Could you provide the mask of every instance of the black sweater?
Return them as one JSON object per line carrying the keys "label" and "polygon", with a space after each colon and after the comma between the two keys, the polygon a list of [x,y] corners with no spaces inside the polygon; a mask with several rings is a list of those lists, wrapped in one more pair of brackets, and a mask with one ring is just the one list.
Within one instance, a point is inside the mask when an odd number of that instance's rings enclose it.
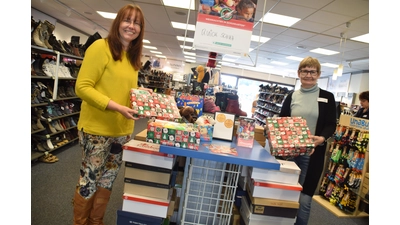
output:
{"label": "black sweater", "polygon": [[[336,107],[334,95],[330,92],[320,89],[319,98],[327,99],[327,102],[319,101],[318,104],[319,111],[315,133],[316,136],[321,136],[325,137],[325,140],[333,136],[336,126]],[[321,146],[316,146],[314,153],[310,156],[310,160],[305,180],[303,186],[302,192],[310,196],[313,196],[316,189],[323,170],[324,163],[324,159],[326,148],[326,143]],[[291,117],[291,111],[290,107],[292,99],[293,92],[288,94],[288,95],[283,103],[280,114],[280,117]]]}

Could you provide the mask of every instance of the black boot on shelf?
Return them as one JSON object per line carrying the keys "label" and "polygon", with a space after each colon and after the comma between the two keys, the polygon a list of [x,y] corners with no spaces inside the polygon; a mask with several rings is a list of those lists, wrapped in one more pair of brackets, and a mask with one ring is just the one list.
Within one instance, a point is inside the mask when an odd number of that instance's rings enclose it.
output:
{"label": "black boot on shelf", "polygon": [[225,112],[228,102],[227,97],[227,93],[222,92],[218,92],[216,93],[215,94],[216,98],[215,101],[215,105],[220,107],[218,108],[220,108],[222,112]]}
{"label": "black boot on shelf", "polygon": [[89,46],[94,42],[97,40],[102,38],[100,34],[97,31],[96,33],[90,36],[89,37],[86,42],[82,47],[85,52]]}

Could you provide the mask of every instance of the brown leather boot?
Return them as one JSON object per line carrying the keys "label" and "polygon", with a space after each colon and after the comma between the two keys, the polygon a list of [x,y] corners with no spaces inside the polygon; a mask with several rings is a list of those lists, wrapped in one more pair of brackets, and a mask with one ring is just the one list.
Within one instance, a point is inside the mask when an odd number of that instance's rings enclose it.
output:
{"label": "brown leather boot", "polygon": [[247,113],[241,110],[239,106],[239,102],[238,97],[237,95],[228,95],[228,103],[225,112],[234,114],[238,116],[247,116]]}
{"label": "brown leather boot", "polygon": [[73,201],[74,223],[74,225],[89,225],[89,216],[93,205],[94,195],[90,198],[86,199],[79,194],[79,187],[77,187],[75,193]]}
{"label": "brown leather boot", "polygon": [[97,189],[94,195],[94,200],[92,209],[90,213],[89,220],[89,225],[104,225],[103,220],[107,205],[109,201],[111,193],[111,191],[107,189],[101,187],[97,187]]}

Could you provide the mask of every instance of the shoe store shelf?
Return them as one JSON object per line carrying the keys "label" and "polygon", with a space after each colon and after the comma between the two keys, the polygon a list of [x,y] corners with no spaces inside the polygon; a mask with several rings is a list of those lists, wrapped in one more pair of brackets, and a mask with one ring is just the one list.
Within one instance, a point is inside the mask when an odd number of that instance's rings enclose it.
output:
{"label": "shoe store shelf", "polygon": [[75,113],[66,114],[62,116],[58,116],[50,117],[45,119],[41,119],[41,121],[46,121],[51,122],[51,121],[67,117],[77,115],[81,113],[79,112],[73,112]]}
{"label": "shoe store shelf", "polygon": [[33,45],[31,45],[31,49],[32,49],[37,52],[46,54],[47,53],[53,55],[59,55],[63,57],[70,58],[70,59],[83,60],[83,58],[81,57],[69,54],[62,53],[54,50],[37,46]]}
{"label": "shoe store shelf", "polygon": [[260,86],[258,98],[256,104],[256,108],[253,115],[257,120],[256,124],[261,126],[265,125],[265,117],[271,117],[278,116],[281,110],[282,104],[285,99],[287,95],[294,87],[285,86],[281,86],[271,83],[273,84],[265,84],[267,85],[261,84]]}
{"label": "shoe store shelf", "polygon": [[[31,156],[31,161],[34,161],[40,158],[40,157],[45,155],[45,153],[43,152],[32,151]],[[72,143],[73,143],[78,140],[78,137],[75,138],[70,140],[66,143],[58,147],[54,147],[54,148],[46,152],[50,152],[49,153],[61,148],[63,148],[63,147]]]}
{"label": "shoe store shelf", "polygon": [[46,102],[42,103],[36,104],[31,104],[31,107],[34,107],[45,106],[49,104]]}
{"label": "shoe store shelf", "polygon": [[150,71],[145,72],[143,71],[139,71],[139,85],[141,85],[146,88],[151,88],[149,89],[157,90],[158,93],[166,93],[167,89],[171,88],[172,75],[162,71],[152,70]]}
{"label": "shoe store shelf", "polygon": [[[72,129],[76,129],[77,127],[78,126],[74,126],[70,127],[66,129],[52,133],[42,134],[36,134],[41,131],[38,131],[34,133],[32,133],[34,137],[36,137],[42,140],[45,140],[50,139],[50,138],[59,134],[65,133],[67,131]],[[47,129],[43,129],[42,131],[46,130]]]}
{"label": "shoe store shelf", "polygon": [[76,123],[79,118],[81,99],[77,97],[74,91],[75,85],[81,62],[83,57],[62,52],[47,48],[31,45],[31,93],[32,123],[31,140],[32,138],[31,160],[34,161],[45,155],[46,152],[49,153],[68,145],[78,140]]}

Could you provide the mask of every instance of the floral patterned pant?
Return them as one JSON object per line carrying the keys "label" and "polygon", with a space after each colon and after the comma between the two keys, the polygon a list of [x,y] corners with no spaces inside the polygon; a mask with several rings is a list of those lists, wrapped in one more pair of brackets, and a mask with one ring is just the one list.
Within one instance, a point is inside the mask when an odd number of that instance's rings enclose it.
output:
{"label": "floral patterned pant", "polygon": [[119,137],[112,137],[92,135],[79,130],[79,143],[82,148],[82,163],[80,169],[79,187],[79,192],[84,198],[88,199],[95,193],[98,186],[111,190],[114,182],[117,176],[122,163],[122,146],[130,140],[130,135]]}

